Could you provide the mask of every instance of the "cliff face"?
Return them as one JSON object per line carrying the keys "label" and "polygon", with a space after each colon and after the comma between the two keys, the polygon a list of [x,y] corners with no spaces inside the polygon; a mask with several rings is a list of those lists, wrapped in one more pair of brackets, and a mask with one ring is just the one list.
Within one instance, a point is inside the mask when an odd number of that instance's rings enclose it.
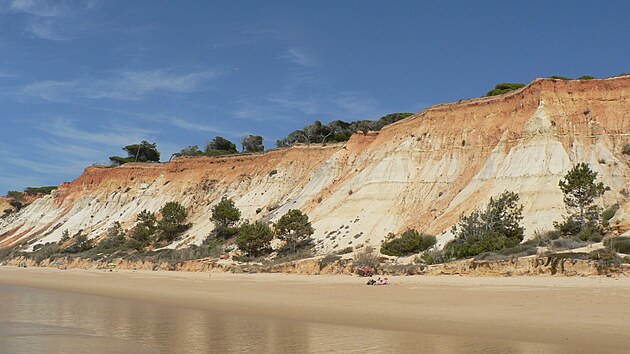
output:
{"label": "cliff face", "polygon": [[[73,234],[80,230],[96,238],[117,220],[125,227],[132,227],[138,213],[144,209],[156,211],[169,201],[178,201],[188,208],[193,227],[173,247],[200,242],[212,231],[211,208],[225,195],[234,199],[244,218],[275,220],[292,208],[298,208],[307,213],[313,223],[320,253],[365,243],[377,244],[390,232],[398,232],[410,227],[437,235],[442,244],[452,237],[448,231],[460,216],[486,203],[489,198],[506,190],[518,192],[524,207],[524,224],[528,238],[537,230],[550,229],[554,220],[561,220],[564,210],[558,182],[575,163],[586,162],[612,190],[605,195],[604,205],[625,201],[628,190],[629,156],[622,153],[623,146],[630,141],[630,76],[602,80],[570,81],[538,79],[519,91],[496,97],[475,99],[435,106],[389,126],[377,133],[355,134],[347,144],[322,146],[300,146],[263,154],[215,158],[188,158],[162,164],[128,164],[115,168],[90,167],[75,181],[63,185],[51,195],[37,200],[17,214],[0,220],[0,247],[27,241],[41,243],[58,240],[65,229]],[[625,207],[613,220],[625,231],[629,216]]]}

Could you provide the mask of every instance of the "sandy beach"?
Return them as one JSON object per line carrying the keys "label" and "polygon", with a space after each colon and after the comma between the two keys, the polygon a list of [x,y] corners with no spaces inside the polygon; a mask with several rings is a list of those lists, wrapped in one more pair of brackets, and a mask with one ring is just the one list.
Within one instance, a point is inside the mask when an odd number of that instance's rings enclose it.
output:
{"label": "sandy beach", "polygon": [[240,314],[371,328],[483,338],[569,345],[584,351],[624,352],[630,343],[630,279],[598,277],[441,277],[421,276],[389,278],[395,285],[379,286],[365,286],[366,279],[352,276],[304,276],[277,274],[241,274],[92,270],[0,267],[0,284],[14,285],[143,301],[159,304]]}

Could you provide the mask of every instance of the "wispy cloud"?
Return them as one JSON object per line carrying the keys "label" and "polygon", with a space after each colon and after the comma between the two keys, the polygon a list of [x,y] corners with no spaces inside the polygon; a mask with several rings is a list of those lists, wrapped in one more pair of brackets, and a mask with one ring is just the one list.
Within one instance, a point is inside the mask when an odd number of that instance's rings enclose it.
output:
{"label": "wispy cloud", "polygon": [[47,19],[42,20],[34,21],[29,24],[26,29],[37,38],[55,41],[65,41],[72,40],[78,37],[63,30],[61,26],[55,21]]}
{"label": "wispy cloud", "polygon": [[222,129],[217,127],[199,123],[189,121],[179,118],[171,120],[172,125],[179,128],[194,131],[198,131],[209,132],[228,135],[238,135],[239,133],[232,131]]}
{"label": "wispy cloud", "polygon": [[11,11],[21,12],[40,17],[63,17],[91,7],[95,4],[95,1],[89,1],[81,0],[77,1],[59,0],[55,1],[41,0],[12,0],[9,7]]}
{"label": "wispy cloud", "polygon": [[37,38],[56,41],[64,41],[84,36],[86,25],[86,14],[95,7],[98,1],[94,0],[11,0],[6,8],[10,13],[22,14],[27,17],[27,23],[25,26],[25,30]]}
{"label": "wispy cloud", "polygon": [[280,58],[288,60],[296,64],[306,67],[316,67],[317,64],[313,56],[309,54],[306,50],[298,48],[287,48],[287,52],[280,56]]}
{"label": "wispy cloud", "polygon": [[220,76],[220,72],[211,70],[188,73],[177,73],[166,70],[155,70],[153,71],[127,71],[118,73],[114,78],[106,79],[81,79],[69,81],[46,81],[36,82],[25,86],[22,91],[26,95],[40,98],[47,101],[65,103],[72,102],[78,99],[90,99],[95,100],[104,99],[127,100],[138,100],[149,94],[157,92],[173,92],[178,93],[198,91],[204,89],[204,84]]}
{"label": "wispy cloud", "polygon": [[[109,146],[124,146],[134,141],[149,140],[156,132],[148,129],[139,128],[122,124],[111,124],[106,127],[102,127],[98,133],[77,127],[73,120],[56,117],[36,127],[40,130],[47,133],[51,136],[69,141],[104,145]],[[55,129],[49,129],[52,125]]]}

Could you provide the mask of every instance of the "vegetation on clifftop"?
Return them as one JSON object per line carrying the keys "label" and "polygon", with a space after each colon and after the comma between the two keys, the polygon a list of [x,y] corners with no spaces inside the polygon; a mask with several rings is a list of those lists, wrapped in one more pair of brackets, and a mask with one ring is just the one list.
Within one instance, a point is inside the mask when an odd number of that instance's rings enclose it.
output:
{"label": "vegetation on clifftop", "polygon": [[525,84],[521,83],[500,83],[495,86],[496,87],[488,92],[487,92],[486,96],[492,96],[504,94],[521,88],[525,86]]}

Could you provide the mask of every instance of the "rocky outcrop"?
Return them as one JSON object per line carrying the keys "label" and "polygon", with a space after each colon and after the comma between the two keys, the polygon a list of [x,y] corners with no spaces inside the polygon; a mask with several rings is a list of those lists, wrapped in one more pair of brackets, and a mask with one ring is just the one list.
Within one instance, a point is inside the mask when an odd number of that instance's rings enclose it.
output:
{"label": "rocky outcrop", "polygon": [[[630,76],[601,80],[573,81],[538,79],[522,89],[505,95],[437,105],[387,127],[378,133],[356,134],[345,144],[322,146],[299,146],[260,154],[210,158],[184,158],[161,164],[128,164],[115,168],[90,167],[76,180],[62,185],[49,196],[38,199],[20,212],[0,220],[0,248],[26,242],[32,244],[59,240],[64,229],[73,234],[81,230],[92,238],[101,236],[116,220],[128,229],[133,225],[137,214],[144,209],[156,211],[168,201],[178,201],[188,208],[193,227],[170,248],[201,242],[214,227],[209,218],[212,206],[223,196],[233,198],[247,220],[275,220],[292,208],[298,208],[308,214],[316,231],[317,250],[320,254],[366,243],[377,244],[390,232],[398,232],[410,227],[437,235],[441,245],[451,238],[448,231],[463,213],[468,213],[506,189],[519,193],[524,207],[524,222],[527,238],[536,231],[550,228],[553,221],[561,219],[564,209],[558,181],[574,163],[586,162],[612,190],[605,195],[604,204],[623,203],[628,195],[629,160],[622,147],[630,141]],[[621,234],[630,229],[626,209],[612,220]]]}

